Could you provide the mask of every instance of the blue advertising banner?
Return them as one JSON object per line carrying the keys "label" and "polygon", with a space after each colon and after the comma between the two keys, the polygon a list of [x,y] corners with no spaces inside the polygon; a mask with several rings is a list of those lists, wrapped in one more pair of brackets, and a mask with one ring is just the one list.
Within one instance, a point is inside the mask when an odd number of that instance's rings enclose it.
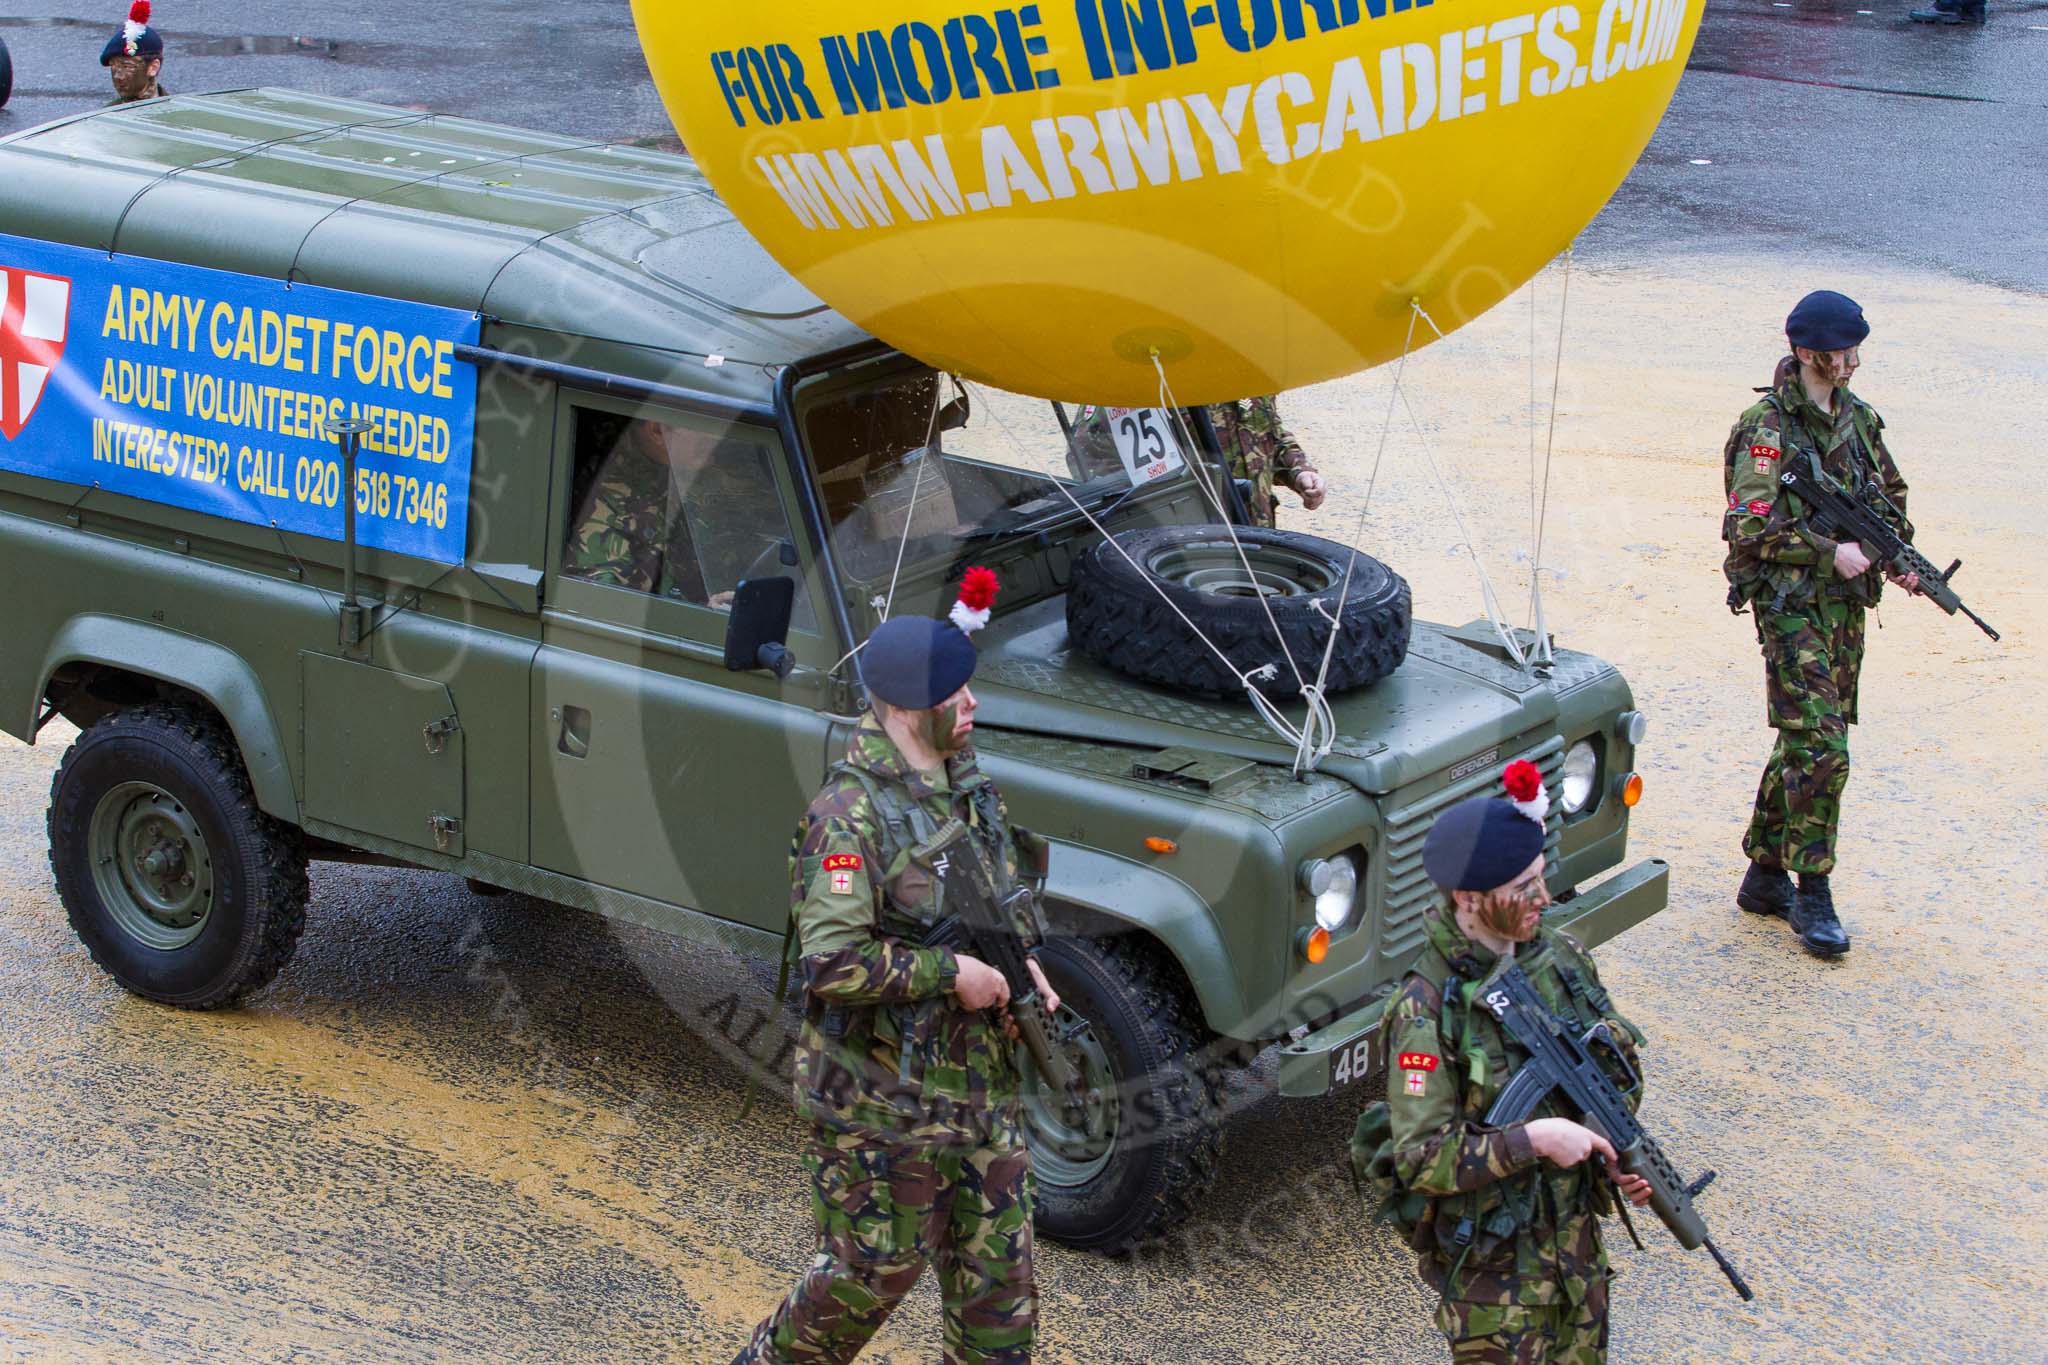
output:
{"label": "blue advertising banner", "polygon": [[342,449],[328,425],[347,417],[375,423],[359,440],[356,500],[360,544],[450,564],[464,560],[475,413],[476,371],[454,359],[454,346],[478,341],[479,321],[465,312],[41,242],[0,234],[0,468],[316,537],[343,539]]}

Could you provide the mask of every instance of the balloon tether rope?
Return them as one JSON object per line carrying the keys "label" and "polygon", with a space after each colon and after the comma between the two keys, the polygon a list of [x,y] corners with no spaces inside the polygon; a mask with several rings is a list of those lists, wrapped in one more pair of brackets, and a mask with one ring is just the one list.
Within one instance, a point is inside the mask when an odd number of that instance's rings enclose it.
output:
{"label": "balloon tether rope", "polygon": [[[1547,625],[1542,593],[1543,558],[1560,383],[1574,251],[1570,246],[1565,249],[1556,347],[1542,468],[1541,498],[1536,507],[1531,576],[1531,629],[1535,637],[1533,652],[1537,662],[1544,665],[1554,665],[1554,653]],[[1535,301],[1533,280],[1531,284],[1532,340],[1531,361],[1532,393],[1531,416],[1532,500],[1535,493],[1534,439]]]}
{"label": "balloon tether rope", "polygon": [[[935,371],[933,404],[924,445],[920,449],[910,499],[905,509],[903,527],[887,594],[873,605],[878,606],[882,621],[886,622],[890,617],[911,530],[918,508],[918,498],[923,478],[937,435],[937,424],[943,406],[944,386],[942,377]],[[961,385],[957,376],[945,376],[953,378],[956,389]]]}
{"label": "balloon tether rope", "polygon": [[[1065,480],[1054,477],[1049,480],[1083,518],[1153,591],[1202,645],[1208,649],[1245,690],[1255,709],[1274,732],[1296,749],[1296,774],[1310,770],[1335,746],[1335,724],[1326,704],[1316,699],[1304,724],[1298,729],[1254,683],[1273,680],[1279,675],[1276,665],[1270,662],[1250,669],[1240,668],[1135,561],[1087,506],[1078,501]],[[976,406],[993,418],[1015,449],[1028,456],[1028,451],[995,405],[984,401]],[[1169,408],[1181,430],[1185,433],[1178,409]],[[1214,491],[1204,482],[1202,486],[1213,499]],[[1200,483],[1199,462],[1193,464]],[[1199,449],[1190,442],[1188,451]]]}
{"label": "balloon tether rope", "polygon": [[[1431,443],[1405,392],[1399,392],[1399,399],[1431,471],[1437,482],[1479,580],[1484,610],[1508,654],[1519,668],[1527,669],[1528,660],[1506,621],[1489,575],[1466,526],[1460,505],[1442,470]],[[1411,309],[1428,325],[1440,341],[1446,335],[1417,299],[1411,301]]]}
{"label": "balloon tether rope", "polygon": [[[1342,598],[1335,616],[1326,615],[1333,625],[1325,647],[1322,669],[1314,683],[1306,681],[1263,592],[1257,592],[1257,581],[1234,524],[1223,507],[1220,490],[1211,487],[1202,460],[1191,461],[1198,482],[1227,533],[1248,583],[1252,586],[1307,711],[1301,727],[1294,727],[1270,700],[1246,681],[1248,695],[1268,725],[1295,746],[1294,777],[1315,770],[1334,748],[1338,735],[1337,725],[1327,699],[1324,685],[1335,640],[1337,620],[1342,618]],[[1184,450],[1192,452],[1199,449],[1186,422],[1184,411],[1175,399],[1159,353],[1155,348],[1150,355],[1159,378],[1160,404],[1180,434]]]}

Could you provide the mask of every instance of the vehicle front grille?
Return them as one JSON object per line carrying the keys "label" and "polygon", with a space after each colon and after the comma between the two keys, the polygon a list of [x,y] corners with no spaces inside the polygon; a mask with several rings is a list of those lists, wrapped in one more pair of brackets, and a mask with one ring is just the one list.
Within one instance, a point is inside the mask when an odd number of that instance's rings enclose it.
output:
{"label": "vehicle front grille", "polygon": [[1524,758],[1540,768],[1551,803],[1547,819],[1546,869],[1554,875],[1562,823],[1561,767],[1565,746],[1562,737],[1554,737],[1537,746],[1480,767],[1476,772],[1433,792],[1388,811],[1376,862],[1381,871],[1383,917],[1379,948],[1383,960],[1404,960],[1420,947],[1424,939],[1423,917],[1438,895],[1423,865],[1422,846],[1435,816],[1447,807],[1473,795],[1498,794],[1500,773],[1508,763]]}

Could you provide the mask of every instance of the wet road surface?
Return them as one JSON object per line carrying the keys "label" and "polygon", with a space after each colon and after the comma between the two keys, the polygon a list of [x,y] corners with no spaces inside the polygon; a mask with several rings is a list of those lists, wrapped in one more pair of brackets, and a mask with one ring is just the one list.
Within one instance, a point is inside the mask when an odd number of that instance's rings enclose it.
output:
{"label": "wet road surface", "polygon": [[[1760,1296],[1740,1306],[1707,1261],[1646,1226],[1647,1254],[1617,1246],[1617,1361],[2038,1361],[2048,1334],[2048,1073],[2047,950],[2037,932],[2048,736],[2037,706],[2048,614],[2036,413],[2048,390],[2040,160],[2043,35],[1998,0],[1985,30],[1918,30],[1897,14],[1751,3],[1715,9],[1670,121],[1579,254],[1560,421],[1548,617],[1563,642],[1619,662],[1654,724],[1631,852],[1674,862],[1673,907],[1601,953],[1608,985],[1651,1038],[1648,1119],[1683,1166],[1719,1168],[1702,1210]],[[50,890],[41,807],[67,734],[59,723],[34,750],[0,739],[0,1202],[0,1361],[708,1361],[724,1358],[802,1269],[809,1238],[794,1116],[773,1103],[740,1122],[745,1082],[710,1037],[747,1031],[771,1003],[773,968],[423,873],[321,866],[300,951],[274,987],[238,1012],[189,1016],[126,997],[91,965]],[[1772,334],[1796,293],[1823,281],[1861,297],[1880,326],[1857,388],[1885,412],[1927,545],[1968,562],[1961,584],[2005,642],[1896,597],[1873,632],[1837,892],[1857,947],[1825,966],[1731,904],[1740,829],[1765,749],[1753,636],[1719,604],[1719,442],[1773,361]],[[1263,1067],[1238,1092],[1224,1173],[1204,1214],[1146,1255],[1121,1263],[1044,1249],[1046,1360],[1401,1361],[1440,1360],[1423,1292],[1391,1234],[1365,1227],[1338,1162],[1360,1095],[1282,1103]],[[662,131],[622,8],[471,6],[436,15],[381,4],[320,14],[323,48],[182,57],[166,77],[176,89],[280,82],[611,137]],[[1412,389],[1511,603],[1526,580],[1526,300],[1520,298],[1410,363]],[[1477,599],[1439,498],[1400,439],[1361,537],[1411,578],[1423,616],[1465,620]],[[1329,505],[1283,523],[1351,540],[1388,381],[1370,374],[1292,396],[1287,413],[1334,486]],[[0,13],[23,89],[0,129],[71,111],[97,95],[99,28],[11,23]],[[208,41],[293,37],[300,6],[193,4],[180,17]],[[938,1304],[924,1284],[869,1358],[931,1360]],[[389,44],[400,12],[426,26],[413,46]],[[1816,175],[1837,157],[1854,171],[1840,195]],[[1538,308],[1554,318],[1557,273],[1538,281]],[[1815,151],[1789,130],[1831,129]]]}

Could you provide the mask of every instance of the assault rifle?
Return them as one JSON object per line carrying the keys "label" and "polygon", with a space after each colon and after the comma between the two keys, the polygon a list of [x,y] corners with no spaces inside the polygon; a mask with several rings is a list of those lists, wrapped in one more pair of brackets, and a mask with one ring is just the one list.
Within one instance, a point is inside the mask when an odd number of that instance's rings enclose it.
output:
{"label": "assault rifle", "polygon": [[1952,616],[1960,611],[1995,641],[2000,639],[1999,633],[1963,603],[1950,585],[1950,578],[1962,567],[1960,558],[1942,572],[1902,538],[1883,512],[1897,512],[1876,488],[1866,489],[1866,497],[1883,506],[1855,497],[1829,477],[1794,460],[1781,476],[1781,483],[1800,498],[1809,510],[1809,520],[1817,530],[1838,540],[1852,540],[1861,544],[1874,558],[1897,575],[1919,574],[1919,591]]}
{"label": "assault rifle", "polygon": [[1034,952],[1025,948],[1016,926],[1033,921],[1034,890],[1022,884],[999,896],[993,873],[964,822],[949,820],[925,846],[924,860],[943,893],[943,908],[948,914],[924,940],[928,946],[962,947],[1003,975],[1009,985],[1008,1017],[1068,1124],[1076,1131],[1092,1132],[1089,1098],[1082,1077],[1068,1053],[1027,965]]}
{"label": "assault rifle", "polygon": [[[1752,1290],[1713,1242],[1692,1200],[1716,1177],[1711,1170],[1687,1186],[1653,1138],[1638,1123],[1623,1096],[1589,1048],[1597,1041],[1617,1059],[1638,1087],[1640,1082],[1604,1021],[1580,1037],[1550,1010],[1519,965],[1511,964],[1484,988],[1483,1002],[1529,1055],[1529,1061],[1515,1072],[1486,1115],[1485,1122],[1494,1128],[1524,1121],[1552,1091],[1560,1091],[1580,1113],[1583,1122],[1614,1146],[1622,1171],[1647,1179],[1651,1190],[1650,1205],[1686,1250],[1705,1246],[1744,1302],[1753,1298]],[[1623,1201],[1622,1210],[1631,1238],[1641,1247]]]}

